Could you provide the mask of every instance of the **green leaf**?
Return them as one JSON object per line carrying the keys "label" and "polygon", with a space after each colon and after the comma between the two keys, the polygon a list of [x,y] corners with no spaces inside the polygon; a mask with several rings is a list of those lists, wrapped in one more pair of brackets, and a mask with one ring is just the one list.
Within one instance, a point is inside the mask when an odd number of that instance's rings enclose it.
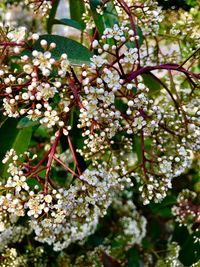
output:
{"label": "green leaf", "polygon": [[150,73],[144,73],[146,74],[142,74],[142,76],[144,83],[150,90],[150,91],[154,92],[159,91],[162,87],[161,85],[155,76]]}
{"label": "green leaf", "polygon": [[188,237],[189,237],[189,233],[187,227],[183,226],[179,226],[176,222],[173,234],[172,241],[178,242],[180,246],[184,246],[183,245]]}
{"label": "green leaf", "polygon": [[127,105],[120,99],[115,98],[115,106],[117,109],[118,110],[122,113],[126,113],[127,107]]}
{"label": "green leaf", "polygon": [[34,137],[41,138],[49,138],[50,136],[49,137],[49,132],[48,132],[46,127],[42,125],[40,125],[34,132]]}
{"label": "green leaf", "polygon": [[152,213],[155,214],[160,217],[165,218],[170,218],[172,217],[171,208],[177,202],[176,197],[172,195],[168,195],[161,203],[151,203],[150,206]]}
{"label": "green leaf", "polygon": [[89,1],[92,13],[93,18],[100,35],[103,35],[105,28],[111,28],[116,24],[118,24],[118,18],[116,10],[114,5],[112,1],[108,2],[106,7],[104,8],[103,13],[102,15],[98,13],[97,12],[96,10],[97,6],[101,6],[102,5],[102,1],[100,0],[91,0]]}
{"label": "green leaf", "polygon": [[11,149],[12,148],[18,153],[16,154],[20,154],[27,150],[30,142],[32,133],[32,129],[31,127],[22,129],[17,129],[18,120],[9,118],[3,125],[0,130],[0,137],[1,135],[0,142],[0,149],[1,147],[0,154],[0,173],[3,177],[7,176],[5,171],[7,168],[7,164],[3,165],[2,163],[2,159],[3,159],[7,151]]}
{"label": "green leaf", "polygon": [[193,6],[197,5],[197,0],[185,0],[185,1],[188,5]]}
{"label": "green leaf", "polygon": [[0,128],[1,128],[8,118],[8,117],[3,116],[2,112],[0,112]]}
{"label": "green leaf", "polygon": [[47,21],[47,31],[50,35],[51,34],[53,25],[55,23],[53,23],[57,10],[59,2],[59,0],[54,0],[52,7],[50,11],[49,17]]}
{"label": "green leaf", "polygon": [[200,257],[200,247],[199,242],[194,243],[195,239],[195,235],[198,239],[200,236],[200,230],[198,231],[196,231],[195,234],[190,235],[186,240],[185,238],[185,242],[180,251],[179,256],[180,261],[185,265],[183,266],[190,266],[194,263],[198,261]]}
{"label": "green leaf", "polygon": [[93,55],[86,47],[75,41],[61,36],[55,35],[41,35],[39,39],[35,44],[33,48],[34,49],[38,51],[43,51],[43,49],[40,44],[40,41],[43,39],[47,41],[48,45],[53,42],[56,43],[56,48],[51,51],[52,55],[52,57],[56,59],[60,59],[60,56],[64,53],[68,54],[68,59],[70,63],[76,65],[80,65],[84,64],[89,65],[90,63],[90,59]]}
{"label": "green leaf", "polygon": [[25,117],[21,119],[17,125],[17,128],[20,129],[25,128],[32,127],[36,125],[39,125],[39,122],[37,121],[33,121],[29,119],[26,117]]}
{"label": "green leaf", "polygon": [[138,251],[134,248],[131,248],[128,252],[128,263],[127,267],[138,267],[142,266],[140,264],[140,259]]}
{"label": "green leaf", "polygon": [[84,2],[83,0],[69,0],[70,13],[71,19],[77,22],[81,25],[82,29],[86,28],[85,27],[85,24],[82,19],[82,16],[85,11]]}
{"label": "green leaf", "polygon": [[[137,24],[136,27],[136,32],[139,37],[138,44],[140,48],[143,42],[143,34],[141,29]],[[135,42],[135,41],[131,42],[126,43],[126,46],[129,48],[135,48],[136,47]]]}
{"label": "green leaf", "polygon": [[64,19],[57,20],[59,19],[55,19],[53,22],[53,24],[58,24],[68,26],[75,28],[79,30],[83,30],[82,25],[80,24],[76,21],[72,19],[62,18]]}

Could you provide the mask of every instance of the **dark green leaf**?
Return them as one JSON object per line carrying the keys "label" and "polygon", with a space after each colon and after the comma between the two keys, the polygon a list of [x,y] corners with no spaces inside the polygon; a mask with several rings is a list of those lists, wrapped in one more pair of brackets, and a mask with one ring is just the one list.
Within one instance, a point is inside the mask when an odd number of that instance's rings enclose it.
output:
{"label": "dark green leaf", "polygon": [[153,213],[163,218],[168,218],[172,217],[171,209],[172,205],[174,205],[176,202],[176,197],[172,195],[168,195],[161,203],[154,203],[150,204],[150,207]]}
{"label": "dark green leaf", "polygon": [[72,19],[80,24],[83,30],[85,28],[85,24],[82,19],[82,16],[85,11],[84,2],[83,0],[69,0],[70,13],[71,19]]}
{"label": "dark green leaf", "polygon": [[138,251],[134,248],[131,248],[128,252],[128,263],[127,267],[138,267],[142,266],[140,264],[140,259]]}
{"label": "dark green leaf", "polygon": [[62,54],[65,53],[68,55],[68,59],[71,64],[80,65],[85,64],[89,65],[90,63],[90,59],[93,55],[86,47],[75,41],[61,36],[55,35],[41,35],[39,39],[35,44],[33,48],[34,49],[39,51],[43,51],[43,49],[40,44],[41,39],[42,39],[46,40],[48,44],[52,43],[52,42],[56,43],[56,48],[51,51],[52,55],[53,58],[58,59],[59,59]]}
{"label": "dark green leaf", "polygon": [[199,239],[200,235],[200,230],[194,234],[190,235],[187,239],[186,238],[184,244],[182,247],[180,251],[179,256],[180,261],[185,265],[183,266],[190,266],[194,263],[198,261],[200,258],[200,247],[199,242],[194,243],[195,239],[195,236],[198,236]]}
{"label": "dark green leaf", "polygon": [[65,18],[58,20],[59,19],[55,19],[53,22],[53,24],[58,24],[68,26],[75,28],[79,30],[83,30],[82,26],[77,21],[70,19],[66,19]]}
{"label": "dark green leaf", "polygon": [[181,226],[181,227],[177,224],[176,223],[175,228],[173,234],[172,241],[178,242],[180,246],[181,245],[182,246],[187,238],[189,237],[189,233],[187,228],[185,226]]}
{"label": "dark green leaf", "polygon": [[22,129],[18,129],[16,128],[19,121],[17,119],[13,119],[9,118],[3,125],[0,130],[0,149],[1,147],[0,154],[0,175],[5,176],[6,176],[6,172],[5,171],[7,167],[7,164],[5,165],[2,164],[2,158],[3,160],[5,154],[9,149],[13,148],[17,153],[18,154],[22,153],[27,150],[28,147],[30,142],[32,133],[32,129],[31,127]]}
{"label": "dark green leaf", "polygon": [[40,125],[34,132],[34,137],[41,138],[49,138],[49,136],[50,138],[49,133],[46,127],[42,125]]}
{"label": "dark green leaf", "polygon": [[50,11],[49,17],[47,21],[47,32],[50,34],[52,32],[52,28],[54,23],[53,22],[55,17],[59,2],[59,0],[54,0],[52,7]]}
{"label": "dark green leaf", "polygon": [[141,141],[139,137],[135,135],[134,138],[133,147],[133,151],[137,154],[138,162],[141,162],[142,158],[141,145]]}
{"label": "dark green leaf", "polygon": [[153,92],[159,91],[162,87],[158,80],[151,74],[145,73],[147,74],[142,74],[142,77],[145,85]]}
{"label": "dark green leaf", "polygon": [[42,189],[42,187],[40,183],[34,178],[30,177],[32,178],[29,178],[27,181],[27,183],[33,190],[36,185],[39,186],[40,189]]}
{"label": "dark green leaf", "polygon": [[101,6],[102,5],[102,1],[100,0],[89,0],[92,13],[92,15],[98,30],[100,35],[102,35],[106,27],[107,28],[111,28],[116,24],[118,24],[118,19],[116,10],[114,5],[113,2],[110,2],[106,4],[108,5],[104,8],[103,13],[102,15],[98,13],[97,12],[96,10],[97,6]]}
{"label": "dark green leaf", "polygon": [[122,113],[126,113],[127,107],[127,106],[124,102],[119,99],[116,99],[115,97],[115,107]]}
{"label": "dark green leaf", "polygon": [[6,122],[7,118],[6,118],[2,121],[0,121],[0,129],[5,122]]}
{"label": "dark green leaf", "polygon": [[[75,108],[72,113],[70,119],[70,124],[72,128],[71,133],[74,133],[69,137],[71,137],[71,141],[73,145],[74,148],[76,148],[75,151],[76,151],[77,147],[78,149],[82,149],[84,145],[84,140],[82,136],[81,132],[79,128],[77,128],[77,123],[79,114],[77,109]],[[87,167],[87,165],[84,159],[79,153],[75,152],[77,159],[81,167],[82,171],[84,171]],[[62,145],[63,148],[66,149],[65,147],[66,143],[66,138],[63,139],[65,140],[63,140],[65,144]],[[62,140],[61,138],[61,141],[63,144]]]}
{"label": "dark green leaf", "polygon": [[21,119],[17,125],[17,128],[20,129],[25,128],[32,127],[36,125],[39,125],[39,122],[37,121],[33,121],[29,119],[26,117],[25,117]]}
{"label": "dark green leaf", "polygon": [[[138,43],[139,47],[142,45],[143,41],[143,34],[141,29],[137,24],[136,26],[136,32],[139,37]],[[135,48],[136,47],[135,42],[135,41],[131,42],[126,43],[126,46],[129,48]]]}

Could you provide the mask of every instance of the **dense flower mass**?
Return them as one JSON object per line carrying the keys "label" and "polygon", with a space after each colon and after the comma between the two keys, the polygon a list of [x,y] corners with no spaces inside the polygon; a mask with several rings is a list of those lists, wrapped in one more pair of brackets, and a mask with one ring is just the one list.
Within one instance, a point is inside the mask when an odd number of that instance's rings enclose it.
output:
{"label": "dense flower mass", "polygon": [[[187,266],[198,261],[198,247],[193,248],[194,253],[192,262],[185,260],[181,241],[177,237],[177,227],[183,227],[195,245],[199,244],[199,172],[196,167],[199,163],[200,137],[200,102],[198,60],[200,31],[197,22],[198,15],[195,7],[183,12],[178,11],[173,20],[173,25],[169,26],[169,16],[155,0],[140,0],[76,1],[69,1],[70,8],[74,13],[78,3],[81,13],[71,19],[55,20],[55,14],[59,1],[26,1],[20,4],[22,9],[38,14],[46,22],[48,34],[39,34],[33,20],[32,26],[28,27],[21,26],[20,22],[0,24],[0,100],[2,104],[0,123],[1,146],[0,157],[0,250],[0,266],[30,266],[32,258],[38,257],[33,266],[51,266],[47,256],[46,247],[56,256],[61,251],[56,263],[62,266],[62,261],[66,262],[66,266],[97,267],[111,263],[115,266],[131,266],[132,258],[138,258],[138,264],[143,261],[145,266],[181,266],[184,261]],[[52,34],[54,23],[72,27],[81,32],[80,37],[74,36],[77,41],[58,35]],[[164,239],[161,246],[161,258],[157,244],[151,243],[154,236],[150,231],[156,225],[161,228],[158,240],[162,234]],[[16,244],[26,244],[24,249],[18,251]],[[71,256],[73,248],[77,249],[77,255]],[[44,32],[41,25],[37,28]],[[103,231],[99,237],[99,229]]]}

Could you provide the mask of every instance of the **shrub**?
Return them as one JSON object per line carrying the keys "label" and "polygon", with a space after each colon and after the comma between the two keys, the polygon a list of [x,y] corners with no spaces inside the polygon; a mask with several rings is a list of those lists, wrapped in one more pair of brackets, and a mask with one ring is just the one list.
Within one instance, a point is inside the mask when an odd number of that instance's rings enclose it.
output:
{"label": "shrub", "polygon": [[[198,266],[200,250],[199,243],[199,159],[200,137],[199,64],[198,66],[200,33],[198,6],[188,1],[184,5],[185,10],[162,9],[155,0],[75,0],[69,0],[70,18],[57,19],[56,14],[57,8],[62,4],[59,0],[45,1],[3,1],[1,5],[2,20],[7,20],[3,10],[10,8],[20,9],[23,15],[11,22],[1,23],[0,30],[1,66],[0,71],[0,100],[2,105],[0,127],[0,157],[2,162],[0,166],[0,266],[103,266],[107,267],[126,266]],[[57,23],[69,31],[68,36],[55,30]]]}

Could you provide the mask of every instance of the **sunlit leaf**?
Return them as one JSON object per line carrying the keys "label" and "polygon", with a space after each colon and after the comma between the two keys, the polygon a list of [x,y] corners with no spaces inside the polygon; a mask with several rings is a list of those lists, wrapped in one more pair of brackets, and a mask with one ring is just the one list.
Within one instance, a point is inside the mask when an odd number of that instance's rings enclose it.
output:
{"label": "sunlit leaf", "polygon": [[70,19],[65,18],[61,19],[55,19],[53,22],[53,24],[58,24],[68,26],[75,28],[79,30],[83,30],[82,26],[77,21]]}
{"label": "sunlit leaf", "polygon": [[57,10],[59,2],[59,0],[54,0],[53,3],[52,7],[50,11],[49,17],[47,21],[47,32],[50,34],[52,31],[53,24],[54,20]]}
{"label": "sunlit leaf", "polygon": [[82,16],[85,11],[84,2],[83,0],[69,0],[69,4],[70,12],[71,19],[72,19],[80,24],[83,29],[85,28],[85,24],[82,19]]}

